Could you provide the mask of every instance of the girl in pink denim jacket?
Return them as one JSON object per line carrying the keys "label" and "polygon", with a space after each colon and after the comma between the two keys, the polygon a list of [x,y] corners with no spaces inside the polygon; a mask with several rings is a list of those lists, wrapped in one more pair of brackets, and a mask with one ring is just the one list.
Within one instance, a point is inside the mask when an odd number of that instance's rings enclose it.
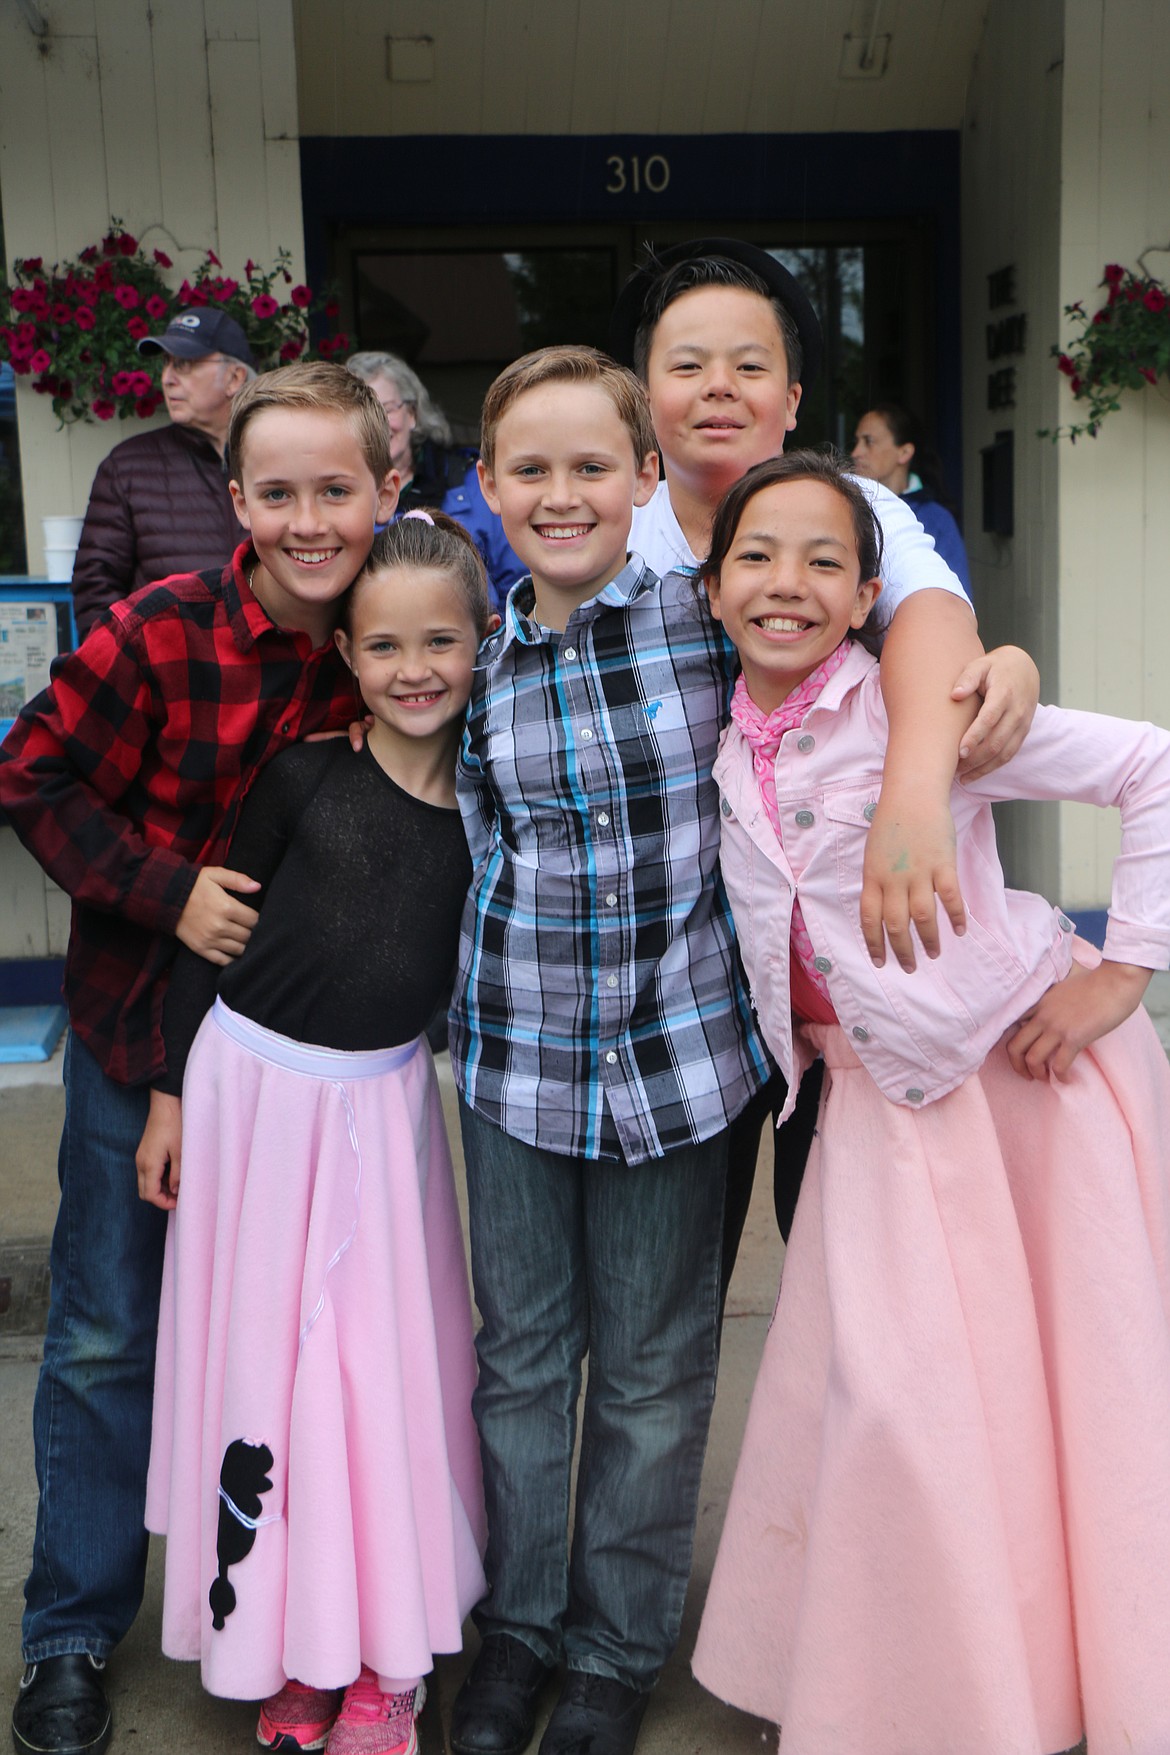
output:
{"label": "girl in pink denim jacket", "polygon": [[[877,664],[857,640],[878,590],[879,537],[866,501],[826,457],[796,453],[756,467],[724,499],[703,576],[712,609],[740,652],[742,670],[716,771],[722,795],[722,867],[761,1027],[792,1089],[818,1052],[830,1071],[695,1655],[695,1675],[718,1696],[781,1725],[784,1755],[1054,1755],[1087,1736],[1090,1755],[1166,1755],[1170,1729],[1170,1068],[1140,1000],[1152,970],[1170,963],[1170,735],[1154,727],[1042,706],[1020,752],[994,775],[953,791],[958,870],[969,916],[962,934],[941,921],[942,954],[913,971],[870,962],[857,921],[865,838],[880,784],[886,734]],[[1122,835],[1104,960],[1072,938],[1071,922],[1037,896],[1006,890],[995,849],[991,800],[1073,798],[1121,807]]]}

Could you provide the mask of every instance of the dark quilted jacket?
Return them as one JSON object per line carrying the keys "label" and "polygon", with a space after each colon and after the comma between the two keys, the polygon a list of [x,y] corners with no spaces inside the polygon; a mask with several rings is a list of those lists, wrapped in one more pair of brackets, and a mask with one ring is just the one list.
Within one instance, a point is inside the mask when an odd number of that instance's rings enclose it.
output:
{"label": "dark quilted jacket", "polygon": [[233,509],[220,457],[211,442],[201,434],[175,425],[136,435],[118,444],[102,462],[95,477],[73,572],[72,587],[79,637],[83,638],[99,614],[115,600],[168,575],[223,568],[243,535]]}

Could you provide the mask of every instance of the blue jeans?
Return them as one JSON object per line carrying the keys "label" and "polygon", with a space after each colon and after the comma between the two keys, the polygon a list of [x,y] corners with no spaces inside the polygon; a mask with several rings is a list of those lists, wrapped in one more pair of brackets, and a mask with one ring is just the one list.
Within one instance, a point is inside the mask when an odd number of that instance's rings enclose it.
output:
{"label": "blue jeans", "polygon": [[[480,1378],[473,1402],[483,1456],[489,1537],[486,1561],[489,1595],[474,1613],[481,1633],[508,1632],[544,1659],[645,1689],[652,1685],[677,1642],[691,1558],[701,1473],[715,1386],[727,1134],[642,1165],[582,1160],[533,1149],[482,1120],[462,1104],[461,1117],[468,1181],[474,1292],[484,1324],[477,1339]],[[572,1465],[582,1361],[588,1351],[589,1363],[570,1560],[568,1530]]]}
{"label": "blue jeans", "polygon": [[148,1540],[144,1525],[145,1484],[150,1445],[154,1363],[166,1215],[138,1199],[134,1154],[149,1110],[149,1089],[120,1086],[106,1076],[87,1048],[71,1034],[65,1052],[66,1113],[59,1154],[60,1206],[52,1244],[50,1312],[33,1416],[36,1470],[40,1492],[32,1567],[25,1589],[23,1644],[27,1662],[82,1651],[103,1659],[127,1631],[142,1601]]}

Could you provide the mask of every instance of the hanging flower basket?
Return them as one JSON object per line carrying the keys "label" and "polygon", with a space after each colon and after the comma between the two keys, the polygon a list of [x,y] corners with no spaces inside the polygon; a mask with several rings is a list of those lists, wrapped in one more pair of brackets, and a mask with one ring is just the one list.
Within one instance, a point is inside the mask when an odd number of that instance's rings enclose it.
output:
{"label": "hanging flower basket", "polygon": [[1051,350],[1076,400],[1087,405],[1087,418],[1076,424],[1040,432],[1054,441],[1063,435],[1074,441],[1083,433],[1095,437],[1105,416],[1121,407],[1121,393],[1157,383],[1170,372],[1170,293],[1165,284],[1145,271],[1144,256],[1138,258],[1139,274],[1117,263],[1105,265],[1102,284],[1107,290],[1106,302],[1090,316],[1080,302],[1065,307],[1065,315],[1076,320],[1080,329],[1064,351],[1055,345]]}
{"label": "hanging flower basket", "polygon": [[116,218],[101,243],[84,248],[75,260],[46,269],[42,257],[17,260],[11,283],[0,274],[0,359],[8,359],[18,380],[30,380],[33,391],[49,397],[61,424],[115,418],[150,418],[162,404],[159,358],[139,355],[137,342],[147,335],[160,333],[184,307],[214,306],[228,312],[245,331],[260,370],[301,358],[328,357],[348,351],[349,337],[340,333],[311,345],[308,318],[319,310],[335,318],[338,303],[294,282],[287,250],[279,250],[275,266],[265,270],[249,259],[239,280],[225,276],[219,258],[209,249],[196,275],[173,290],[162,276],[174,263],[157,248],[150,255]]}

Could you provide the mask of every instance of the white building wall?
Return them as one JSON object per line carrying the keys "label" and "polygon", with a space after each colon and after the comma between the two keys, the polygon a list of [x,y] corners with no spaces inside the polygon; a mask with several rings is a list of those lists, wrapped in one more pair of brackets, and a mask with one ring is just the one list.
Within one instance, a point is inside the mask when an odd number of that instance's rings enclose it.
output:
{"label": "white building wall", "polygon": [[[963,140],[964,432],[968,548],[985,642],[1016,641],[1034,653],[1042,671],[1042,699],[1170,725],[1170,490],[1170,405],[1165,386],[1129,395],[1095,440],[1040,440],[1037,430],[1084,418],[1049,352],[1072,337],[1064,306],[1080,300],[1093,310],[1106,261],[1130,264],[1151,244],[1170,244],[1170,204],[1164,170],[1170,159],[1170,38],[1162,5],[1141,0],[991,0],[969,90]],[[1116,815],[1081,806],[1014,806],[1002,813],[1001,844],[1011,877],[1075,908],[1105,906],[1118,839]],[[1013,310],[1028,314],[1028,346],[1017,366],[1016,409],[998,413],[987,410],[986,323],[1003,313],[988,310],[986,275],[1014,263],[1018,294]],[[1001,540],[980,533],[980,448],[1005,426],[1015,429],[1015,536]],[[1170,253],[1150,257],[1152,271],[1166,275]]]}
{"label": "white building wall", "polygon": [[[1097,438],[1061,445],[1058,511],[1060,574],[1059,683],[1063,703],[1170,725],[1170,390],[1165,382],[1125,396],[1120,412],[1108,416]],[[1061,306],[1081,299],[1091,312],[1104,298],[1102,267],[1113,260],[1134,267],[1148,246],[1170,246],[1170,30],[1165,7],[1140,0],[1066,0],[1059,277]],[[1060,862],[1067,905],[1108,898],[1109,865],[1118,844],[1114,818],[1081,806],[1062,812]],[[1170,250],[1149,255],[1148,268],[1164,280],[1170,275]],[[1077,418],[1079,411],[1061,380],[1059,412],[1062,420]],[[1058,339],[1067,340],[1071,332],[1063,318]]]}
{"label": "white building wall", "polygon": [[[1033,653],[1041,670],[1043,699],[1059,700],[1059,619],[1060,579],[1057,520],[1060,453],[1035,433],[1057,421],[1058,376],[1047,350],[1058,334],[1063,26],[1064,0],[991,0],[969,85],[962,140],[962,253],[965,536],[984,644],[1017,643]],[[1057,806],[1007,807],[999,817],[1001,852],[1012,880],[1056,897],[1061,887]],[[1008,539],[986,535],[981,530],[981,451],[1005,428],[1015,434],[1015,534]],[[988,361],[987,325],[1007,315],[1027,315],[1026,350],[1019,357]],[[1004,364],[1016,366],[1016,408],[988,409],[988,374]],[[1009,267],[1015,269],[1016,299],[1009,307],[990,308],[987,276]]]}
{"label": "white building wall", "polygon": [[[239,273],[248,257],[268,264],[283,245],[304,275],[292,0],[36,0],[50,32],[38,38],[15,3],[0,7],[0,191],[9,259],[41,254],[48,262],[66,259],[105,234],[111,215],[175,260],[175,283],[213,248],[228,273]],[[116,441],[141,428],[141,423],[80,424],[60,432],[47,400],[21,386],[17,401],[30,573],[43,568],[42,515],[84,513],[96,465]],[[67,936],[68,904],[21,849],[10,828],[0,830],[0,958],[61,953]]]}

